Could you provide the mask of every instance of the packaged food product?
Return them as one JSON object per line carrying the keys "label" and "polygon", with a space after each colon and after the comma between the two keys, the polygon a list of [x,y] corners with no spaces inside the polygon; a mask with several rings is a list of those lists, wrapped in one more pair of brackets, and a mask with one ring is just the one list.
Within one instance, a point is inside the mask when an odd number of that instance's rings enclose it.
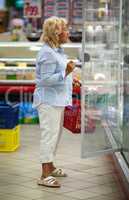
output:
{"label": "packaged food product", "polygon": [[25,75],[25,80],[34,80],[35,78],[35,70],[29,69],[27,69]]}
{"label": "packaged food product", "polygon": [[4,69],[0,68],[0,80],[6,80],[6,71]]}
{"label": "packaged food product", "polygon": [[17,70],[16,75],[16,79],[19,80],[24,80],[25,78],[25,72],[22,70]]}
{"label": "packaged food product", "polygon": [[15,70],[11,70],[11,69],[7,71],[6,74],[6,79],[9,80],[16,80],[16,71]]}
{"label": "packaged food product", "polygon": [[19,67],[27,67],[27,63],[25,62],[18,62],[17,65]]}
{"label": "packaged food product", "polygon": [[0,63],[0,67],[5,67],[5,63],[1,62]]}

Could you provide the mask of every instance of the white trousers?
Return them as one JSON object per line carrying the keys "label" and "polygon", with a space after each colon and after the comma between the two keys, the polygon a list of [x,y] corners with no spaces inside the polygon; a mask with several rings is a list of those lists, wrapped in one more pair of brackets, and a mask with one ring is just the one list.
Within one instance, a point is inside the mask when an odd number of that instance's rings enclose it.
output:
{"label": "white trousers", "polygon": [[40,104],[38,108],[39,119],[40,123],[41,134],[40,147],[40,162],[42,163],[46,163],[53,162],[54,158],[56,154],[57,147],[59,142],[62,131],[63,123],[64,111],[64,107],[59,107],[42,104]]}

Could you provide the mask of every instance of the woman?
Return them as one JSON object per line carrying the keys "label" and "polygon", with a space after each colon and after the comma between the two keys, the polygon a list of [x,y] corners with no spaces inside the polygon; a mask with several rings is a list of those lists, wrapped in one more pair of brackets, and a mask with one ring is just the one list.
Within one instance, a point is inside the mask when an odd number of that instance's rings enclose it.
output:
{"label": "woman", "polygon": [[61,186],[55,177],[63,177],[67,176],[62,169],[57,169],[54,165],[54,158],[59,140],[60,139],[61,129],[63,125],[63,115],[64,107],[72,104],[72,76],[71,72],[73,71],[74,67],[73,61],[67,62],[67,57],[64,53],[63,49],[61,48],[61,44],[66,43],[68,40],[69,35],[67,22],[62,18],[55,17],[51,17],[46,19],[43,26],[43,34],[41,38],[43,45],[41,49],[38,54],[36,64],[36,88],[34,94],[34,106],[36,106],[39,114],[40,126],[41,130],[40,153],[40,158],[42,166],[42,174],[37,184],[50,187],[59,187]]}

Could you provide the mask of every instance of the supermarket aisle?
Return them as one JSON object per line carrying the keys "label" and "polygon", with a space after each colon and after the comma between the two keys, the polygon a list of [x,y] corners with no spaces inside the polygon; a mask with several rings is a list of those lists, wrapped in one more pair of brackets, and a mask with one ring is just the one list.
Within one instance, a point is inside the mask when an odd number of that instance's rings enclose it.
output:
{"label": "supermarket aisle", "polygon": [[80,135],[75,135],[69,134],[65,129],[63,135],[58,152],[56,162],[59,167],[63,167],[69,175],[67,178],[59,178],[62,184],[62,188],[50,188],[39,186],[36,183],[37,177],[41,176],[40,175],[39,154],[39,141],[40,135],[39,126],[35,125],[23,125],[21,133],[21,147],[16,152],[10,153],[0,153],[0,200],[61,200],[81,200],[79,199],[88,200],[127,200],[127,198],[124,198],[124,194],[118,180],[117,173],[114,167],[110,156],[106,156],[84,160],[80,159]]}

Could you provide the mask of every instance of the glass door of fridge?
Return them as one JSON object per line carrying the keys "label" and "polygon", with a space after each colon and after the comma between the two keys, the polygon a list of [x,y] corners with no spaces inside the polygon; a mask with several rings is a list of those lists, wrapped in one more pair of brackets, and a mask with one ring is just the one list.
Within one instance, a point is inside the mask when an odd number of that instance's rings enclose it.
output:
{"label": "glass door of fridge", "polygon": [[122,133],[121,129],[123,112],[123,100],[122,77],[121,56],[121,31],[122,9],[122,0],[85,0],[84,23],[83,32],[82,55],[83,59],[82,76],[82,93],[81,116],[82,147],[82,157],[84,158],[89,156],[93,156],[120,150],[122,143]]}
{"label": "glass door of fridge", "polygon": [[123,50],[122,56],[123,60],[123,84],[124,88],[123,97],[123,125],[122,129],[123,133],[123,138],[122,151],[121,151],[128,165],[129,165],[129,11],[128,13],[129,7],[129,2],[128,0],[124,0],[123,3],[123,14],[122,19],[123,17],[122,24],[122,40],[123,46],[122,50]]}

